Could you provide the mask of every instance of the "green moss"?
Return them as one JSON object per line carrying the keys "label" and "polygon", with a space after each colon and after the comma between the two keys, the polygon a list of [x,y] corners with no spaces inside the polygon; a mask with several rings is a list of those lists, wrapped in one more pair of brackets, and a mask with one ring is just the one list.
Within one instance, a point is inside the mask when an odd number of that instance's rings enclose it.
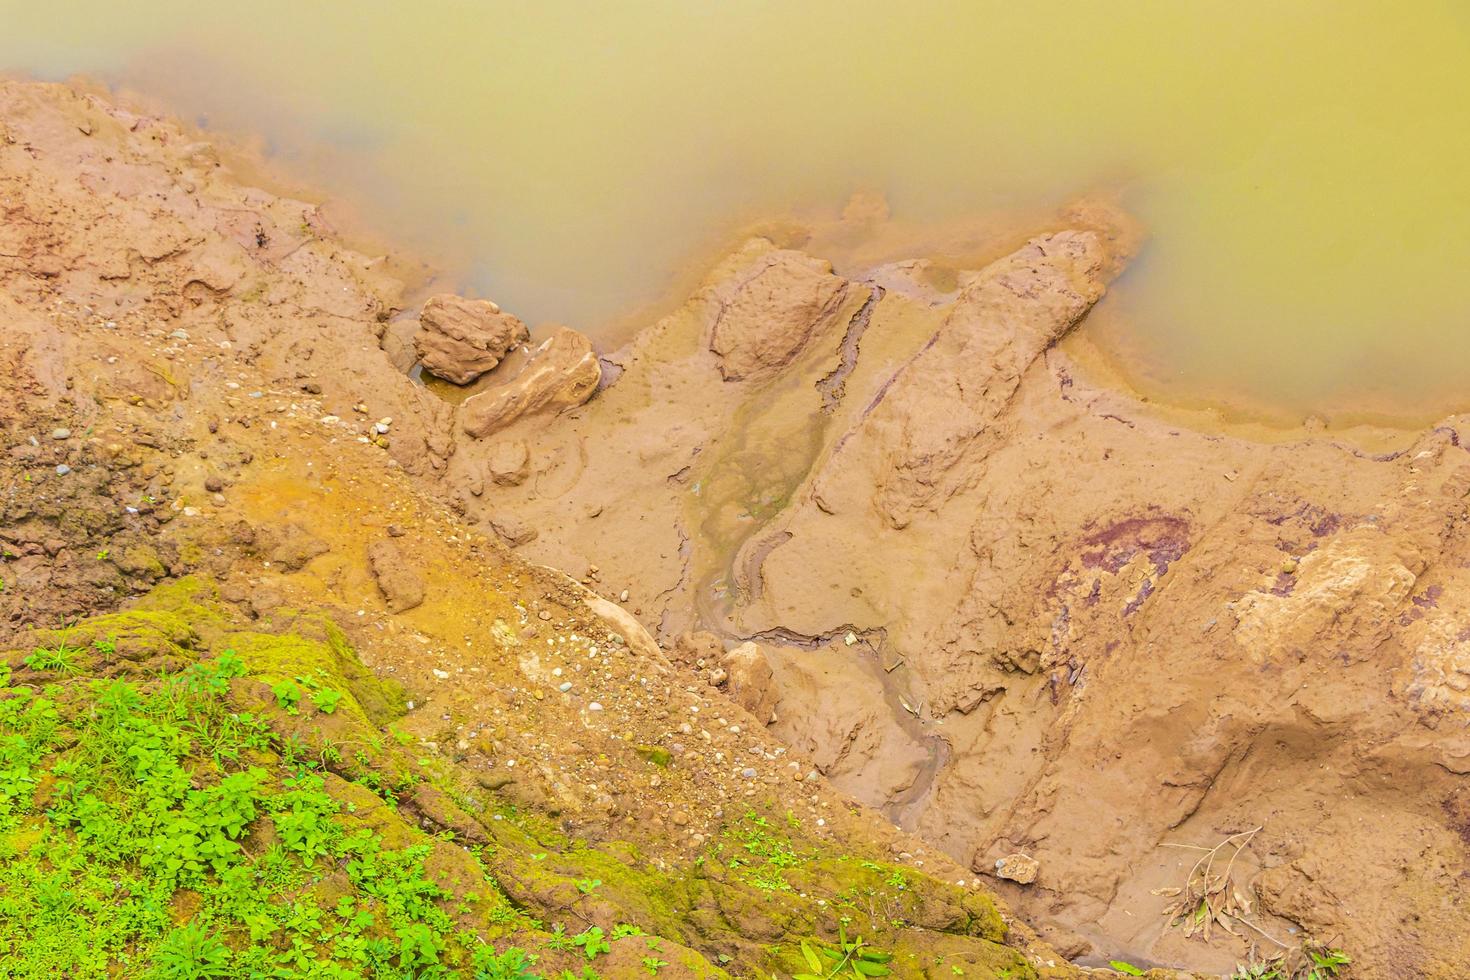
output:
{"label": "green moss", "polygon": [[653,764],[666,769],[672,763],[672,756],[669,750],[661,747],[644,745],[636,745],[634,750],[638,755]]}
{"label": "green moss", "polygon": [[[403,691],[366,670],[337,626],[319,615],[281,616],[290,633],[240,628],[207,582],[187,578],[156,589],[130,610],[44,633],[4,657],[16,671],[0,697],[0,954],[19,964],[8,976],[142,976],[168,956],[217,952],[223,976],[253,976],[275,971],[314,976],[470,975],[497,950],[539,956],[534,973],[549,977],[591,966],[609,976],[637,975],[645,957],[670,964],[674,976],[789,976],[804,969],[799,942],[834,940],[843,929],[893,953],[893,976],[940,976],[939,963],[960,964],[971,977],[1034,975],[1005,940],[1000,914],[985,897],[902,866],[829,852],[793,819],[749,812],[732,819],[697,860],[667,864],[626,843],[574,839],[544,813],[508,807],[452,764],[385,735],[403,710]],[[593,941],[588,928],[604,930],[613,942]]]}

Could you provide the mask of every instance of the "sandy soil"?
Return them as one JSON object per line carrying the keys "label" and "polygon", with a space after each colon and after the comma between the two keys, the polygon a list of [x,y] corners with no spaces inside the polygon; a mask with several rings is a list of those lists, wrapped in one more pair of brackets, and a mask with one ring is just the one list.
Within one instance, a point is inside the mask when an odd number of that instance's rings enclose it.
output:
{"label": "sandy soil", "polygon": [[[371,664],[417,691],[423,738],[466,764],[540,772],[505,784],[589,833],[617,833],[644,842],[661,861],[689,860],[730,803],[759,795],[947,876],[999,890],[1056,951],[1014,934],[1037,962],[1100,964],[1114,958],[1215,972],[1308,935],[1350,950],[1360,977],[1459,977],[1470,958],[1464,872],[1470,840],[1470,647],[1464,530],[1470,466],[1455,417],[1421,433],[1374,433],[1374,451],[1332,433],[1224,430],[1099,383],[1061,347],[1133,252],[1138,230],[1111,209],[1081,205],[1036,228],[1028,243],[980,268],[959,270],[920,258],[838,275],[822,258],[753,238],[715,264],[687,302],[602,358],[597,386],[576,337],[540,335],[476,383],[472,397],[448,399],[408,378],[415,318],[383,264],[341,246],[314,206],[240,186],[209,148],[179,128],[53,86],[0,85],[0,396],[9,448],[0,616],[9,630],[110,606],[166,577],[206,568],[259,617],[309,604],[338,609]],[[1188,939],[1161,914],[1205,847],[1258,828],[1231,868],[1252,909],[1247,925]],[[695,764],[677,778],[629,778],[637,744],[674,745]],[[1032,883],[997,878],[1016,854],[1038,861]]]}

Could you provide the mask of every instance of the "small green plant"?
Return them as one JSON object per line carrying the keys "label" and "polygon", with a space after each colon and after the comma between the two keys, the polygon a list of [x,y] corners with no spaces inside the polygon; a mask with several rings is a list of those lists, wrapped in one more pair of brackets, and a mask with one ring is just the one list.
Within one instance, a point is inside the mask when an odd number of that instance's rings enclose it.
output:
{"label": "small green plant", "polygon": [[169,932],[156,949],[153,976],[161,980],[204,980],[230,975],[230,952],[223,942],[199,922],[190,922]]}
{"label": "small green plant", "polygon": [[298,705],[302,696],[302,692],[295,682],[290,680],[281,680],[272,685],[271,690],[277,702],[283,710],[290,714],[298,714]]}
{"label": "small green plant", "polygon": [[1119,960],[1114,960],[1109,963],[1110,968],[1117,972],[1130,976],[1144,976],[1146,971],[1139,968],[1128,962]]}
{"label": "small green plant", "polygon": [[590,895],[594,893],[596,889],[602,885],[601,879],[584,879],[576,880],[575,885],[580,894],[586,895]]}
{"label": "small green plant", "polygon": [[343,696],[342,692],[329,688],[323,688],[313,692],[310,698],[318,710],[325,714],[331,714],[335,712]]}
{"label": "small green plant", "polygon": [[110,555],[110,549],[104,548],[97,551],[96,557],[98,561],[106,561]]}
{"label": "small green plant", "polygon": [[669,965],[667,961],[660,960],[652,956],[642,958],[641,963],[644,969],[651,975],[657,975],[662,967]]}
{"label": "small green plant", "polygon": [[476,950],[473,958],[474,980],[540,980],[539,976],[530,970],[537,958],[514,945],[497,954],[493,947],[483,946]]}
{"label": "small green plant", "polygon": [[38,648],[23,660],[26,666],[37,671],[44,671],[66,675],[76,674],[80,668],[76,658],[80,651],[61,643],[52,649]]}
{"label": "small green plant", "polygon": [[1351,959],[1340,949],[1313,948],[1309,946],[1305,950],[1313,965],[1307,976],[1306,980],[1325,980],[1338,975],[1342,968],[1351,964]]}
{"label": "small green plant", "polygon": [[890,972],[886,964],[892,960],[892,954],[874,949],[860,937],[849,940],[845,933],[845,926],[839,926],[839,942],[833,947],[804,940],[800,943],[801,953],[811,972],[794,975],[793,980],[825,980],[848,977],[860,980],[864,978],[888,976]]}
{"label": "small green plant", "polygon": [[1342,950],[1308,942],[1298,950],[1238,966],[1227,980],[1335,980],[1351,962],[1350,957]]}
{"label": "small green plant", "polygon": [[604,937],[604,933],[601,928],[594,926],[571,938],[572,944],[582,948],[584,954],[589,961],[594,960],[597,956],[610,951],[610,945]]}

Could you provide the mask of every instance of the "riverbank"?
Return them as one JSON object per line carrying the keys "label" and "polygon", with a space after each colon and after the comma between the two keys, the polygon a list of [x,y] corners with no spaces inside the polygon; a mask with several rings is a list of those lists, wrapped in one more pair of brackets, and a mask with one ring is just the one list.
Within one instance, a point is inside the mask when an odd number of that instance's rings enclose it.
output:
{"label": "riverbank", "polygon": [[[398,730],[479,788],[466,811],[478,822],[507,805],[553,822],[562,852],[613,855],[566,868],[560,886],[511,896],[547,929],[637,924],[691,951],[693,976],[801,970],[801,938],[835,939],[843,915],[904,962],[897,975],[1066,976],[1115,958],[1227,971],[1251,951],[1297,950],[1305,937],[1349,949],[1362,976],[1457,976],[1470,935],[1453,910],[1463,892],[1464,652],[1462,501],[1470,471],[1455,418],[1380,452],[1311,431],[1263,442],[1244,432],[1193,428],[1076,368],[1062,345],[1136,248],[1137,230],[1109,207],[1072,207],[981,268],[957,270],[921,259],[835,273],[823,258],[754,238],[715,264],[689,300],[617,350],[597,352],[573,331],[537,333],[456,405],[411,380],[421,323],[383,263],[342,246],[313,206],[245,187],[179,127],[55,87],[6,83],[0,165],[7,219],[0,244],[9,484],[2,610],[20,663],[30,629],[107,612],[182,576],[205,577],[240,625],[287,631],[304,611],[326,612],[372,672],[406,689]],[[1209,943],[1166,925],[1164,889],[1187,886],[1196,851],[1260,826],[1230,868],[1250,911],[1226,916]],[[606,910],[579,888],[620,863],[677,879],[680,896],[651,896],[649,880],[621,881]],[[552,933],[517,924],[514,942],[555,960]],[[745,838],[747,814],[784,828],[785,844]],[[511,852],[508,879],[535,861],[546,841]],[[713,861],[740,897],[702,890]],[[987,896],[1011,901],[1047,946]],[[782,869],[789,850],[811,874],[798,880]]]}

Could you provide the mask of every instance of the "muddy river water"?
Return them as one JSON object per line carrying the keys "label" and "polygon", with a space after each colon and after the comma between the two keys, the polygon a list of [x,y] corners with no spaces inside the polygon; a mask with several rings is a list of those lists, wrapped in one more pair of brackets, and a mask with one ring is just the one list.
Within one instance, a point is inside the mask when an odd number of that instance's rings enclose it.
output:
{"label": "muddy river water", "polygon": [[1087,193],[1116,196],[1147,225],[1148,245],[1086,330],[1135,386],[1169,399],[1343,420],[1372,415],[1420,419],[1470,404],[1470,297],[1461,286],[1470,255],[1470,34],[1470,13],[1458,3],[1265,2],[882,3],[854,0],[791,3],[359,2],[200,4],[151,0],[135,3],[0,1],[0,69],[56,78],[79,72],[151,95],[213,127],[259,139],[265,149],[364,211],[388,239],[432,251],[467,283],[533,321],[560,320],[591,332],[664,293],[692,256],[747,222],[776,215],[836,213],[856,189],[885,195],[896,228],[948,227],[1047,211]]}

